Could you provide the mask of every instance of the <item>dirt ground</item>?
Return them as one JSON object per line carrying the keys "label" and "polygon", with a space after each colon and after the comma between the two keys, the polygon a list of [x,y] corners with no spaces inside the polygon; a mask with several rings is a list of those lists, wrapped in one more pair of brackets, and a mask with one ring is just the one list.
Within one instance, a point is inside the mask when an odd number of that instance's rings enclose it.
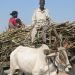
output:
{"label": "dirt ground", "polygon": [[[65,73],[65,72],[61,72],[57,75],[74,75],[72,73],[68,74]],[[7,75],[9,71],[8,70],[4,72],[6,73]]]}
{"label": "dirt ground", "polygon": [[74,75],[72,70],[70,71],[68,72],[70,73],[61,72],[60,71],[58,75]]}

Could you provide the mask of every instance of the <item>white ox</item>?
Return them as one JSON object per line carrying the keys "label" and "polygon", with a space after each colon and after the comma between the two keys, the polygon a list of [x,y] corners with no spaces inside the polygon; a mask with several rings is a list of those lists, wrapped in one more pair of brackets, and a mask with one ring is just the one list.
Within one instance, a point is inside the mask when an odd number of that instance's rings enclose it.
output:
{"label": "white ox", "polygon": [[26,74],[28,73],[34,75],[49,75],[49,71],[50,73],[50,75],[57,75],[57,70],[53,64],[52,65],[52,61],[51,64],[49,66],[50,66],[50,70],[48,70],[48,66],[46,61],[46,55],[44,54],[44,50],[47,50],[45,49],[49,50],[49,47],[47,45],[43,44],[40,48],[33,48],[20,46],[18,47],[11,53],[10,58],[10,71],[9,75],[13,75],[13,74],[15,71],[15,69],[19,69]]}

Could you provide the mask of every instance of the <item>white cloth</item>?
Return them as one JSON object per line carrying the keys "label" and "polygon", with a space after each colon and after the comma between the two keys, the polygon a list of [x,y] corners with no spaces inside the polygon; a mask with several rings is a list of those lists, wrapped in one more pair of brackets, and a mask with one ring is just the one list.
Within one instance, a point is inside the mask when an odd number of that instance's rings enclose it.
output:
{"label": "white cloth", "polygon": [[41,28],[43,26],[48,25],[48,22],[50,25],[50,19],[49,14],[47,9],[44,9],[42,12],[39,7],[34,13],[32,17],[32,24],[34,27],[31,33],[31,41],[34,42],[36,33],[37,33],[37,29],[38,27]]}
{"label": "white cloth", "polygon": [[47,8],[46,10],[45,8],[42,12],[39,7],[34,13],[32,17],[32,25],[36,23],[34,22],[38,23],[45,22],[48,20],[46,19],[50,19],[48,12]]}

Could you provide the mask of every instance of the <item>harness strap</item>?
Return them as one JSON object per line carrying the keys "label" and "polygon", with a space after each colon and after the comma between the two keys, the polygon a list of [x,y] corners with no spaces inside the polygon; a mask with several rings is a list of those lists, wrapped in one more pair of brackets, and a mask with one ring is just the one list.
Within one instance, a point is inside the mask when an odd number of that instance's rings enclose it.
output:
{"label": "harness strap", "polygon": [[[50,60],[52,64],[53,62],[53,64],[57,70],[57,75],[59,73],[59,69],[58,68],[55,64],[55,61],[52,61],[54,60],[50,57],[51,58],[47,58],[48,70],[50,70],[49,65]],[[55,56],[54,59],[55,60]],[[50,71],[49,74],[50,75]],[[46,55],[46,57],[47,57],[47,56]]]}
{"label": "harness strap", "polygon": [[50,71],[49,64],[49,57],[48,59],[46,54],[46,59],[48,67],[49,75],[50,75]]}
{"label": "harness strap", "polygon": [[[57,70],[57,75],[59,73],[59,69],[58,68],[55,64],[55,61],[54,62],[52,58],[50,58],[50,60],[53,64]],[[54,59],[55,60],[55,56]]]}

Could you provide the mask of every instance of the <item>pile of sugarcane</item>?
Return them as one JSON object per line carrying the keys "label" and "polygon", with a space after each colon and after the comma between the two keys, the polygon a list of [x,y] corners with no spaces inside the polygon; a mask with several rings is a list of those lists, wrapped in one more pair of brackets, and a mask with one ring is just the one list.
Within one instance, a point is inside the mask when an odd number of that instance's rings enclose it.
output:
{"label": "pile of sugarcane", "polygon": [[18,29],[10,31],[2,32],[4,33],[0,34],[0,61],[7,61],[7,59],[8,59],[10,54],[17,46],[21,45],[26,46],[30,46],[31,42],[31,38],[30,40],[31,36],[30,38],[30,33],[27,28],[27,30],[26,30],[22,28],[21,28],[19,29]]}
{"label": "pile of sugarcane", "polygon": [[[67,38],[71,43],[75,43],[75,21],[71,23],[68,22],[62,23],[63,24],[57,25],[55,26],[57,33],[62,35],[62,39],[64,39]],[[60,36],[59,37],[60,37]],[[63,41],[63,40],[62,41]]]}
{"label": "pile of sugarcane", "polygon": [[[21,28],[14,30],[9,31],[9,30],[0,34],[0,61],[8,61],[9,60],[9,56],[12,51],[17,47],[20,45],[27,46],[31,46],[32,45],[31,42],[31,36],[30,36],[32,28],[30,25],[29,27],[25,28]],[[70,23],[68,22],[64,22],[66,23],[56,24],[55,24],[49,27],[48,31],[47,31],[50,36],[49,37],[55,37],[57,41],[58,39],[60,42],[60,39],[62,39],[63,42],[63,39],[67,38],[72,42],[70,43],[75,43],[75,22]],[[63,38],[60,38],[59,34],[60,35],[61,33],[62,37]],[[52,38],[49,40],[54,39]],[[36,38],[38,39],[37,36]],[[40,42],[40,39],[39,40]]]}

